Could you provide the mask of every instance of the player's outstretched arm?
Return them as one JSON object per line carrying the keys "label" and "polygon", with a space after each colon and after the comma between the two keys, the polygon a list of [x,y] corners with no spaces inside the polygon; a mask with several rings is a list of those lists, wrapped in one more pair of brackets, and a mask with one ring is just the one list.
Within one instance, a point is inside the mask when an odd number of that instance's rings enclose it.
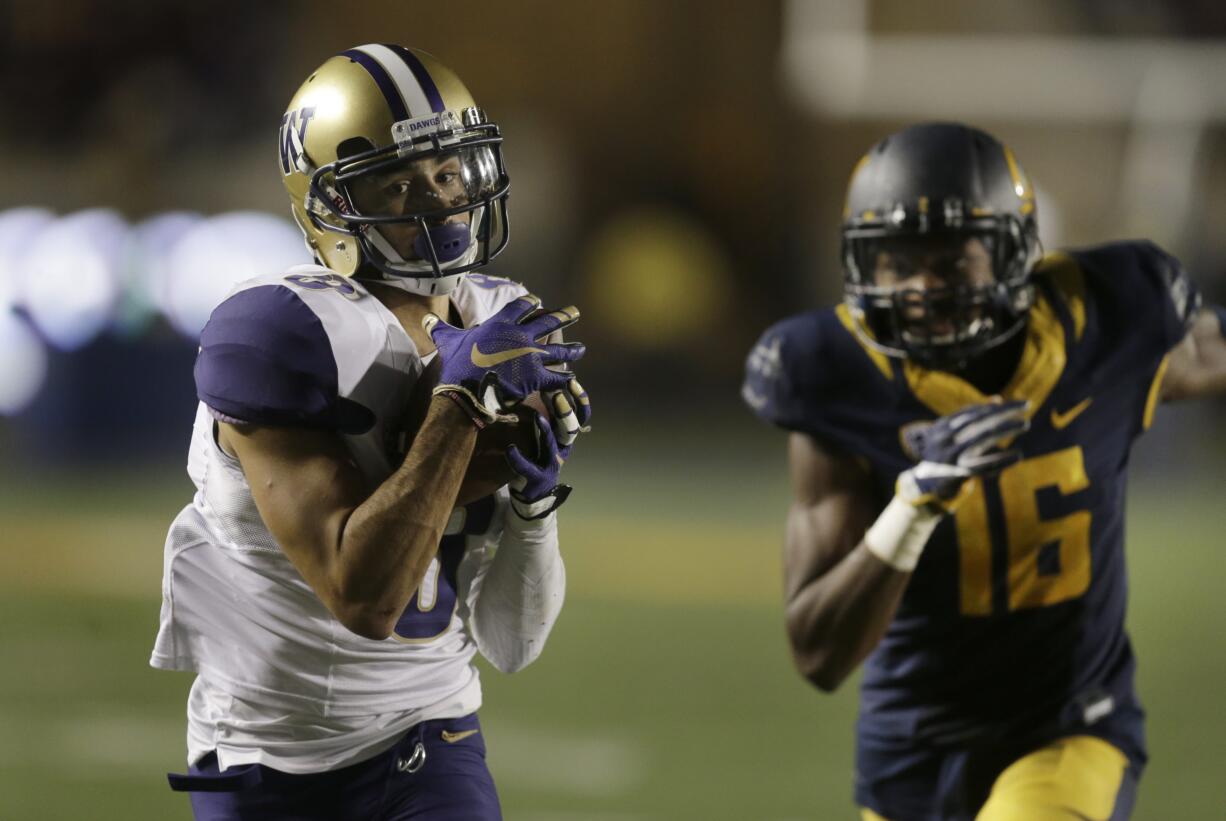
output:
{"label": "player's outstretched arm", "polygon": [[1160,390],[1163,402],[1226,394],[1226,309],[1205,307],[1201,309],[1185,337],[1172,351]]}
{"label": "player's outstretched arm", "polygon": [[795,500],[789,514],[785,550],[787,625],[794,658],[803,675],[826,692],[835,689],[877,645],[893,618],[910,577],[934,528],[956,505],[967,479],[997,471],[1019,458],[1017,451],[999,451],[997,446],[1026,431],[1025,402],[993,402],[962,409],[912,432],[910,445],[920,462],[899,476],[895,495],[879,514],[867,471],[853,460],[833,454],[809,436],[793,433],[788,447]]}

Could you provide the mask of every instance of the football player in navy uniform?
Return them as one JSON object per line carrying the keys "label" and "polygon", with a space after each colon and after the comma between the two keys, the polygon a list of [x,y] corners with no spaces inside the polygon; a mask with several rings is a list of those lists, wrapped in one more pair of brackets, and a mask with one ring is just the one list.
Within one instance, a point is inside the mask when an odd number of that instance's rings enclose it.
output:
{"label": "football player in navy uniform", "polygon": [[797,668],[818,688],[830,692],[863,662],[854,792],[864,819],[1120,819],[1128,816],[1146,757],[1142,710],[1133,687],[1135,660],[1125,628],[1126,578],[1123,546],[1125,481],[1130,447],[1162,401],[1226,393],[1226,313],[1204,305],[1181,263],[1149,242],[1123,242],[1043,255],[1037,234],[1034,189],[1009,148],[982,131],[960,124],[922,124],[894,133],[870,149],[851,174],[843,225],[844,302],[838,307],[794,315],[767,330],[749,356],[743,398],[760,418],[789,431],[788,456],[793,493],[784,552],[787,633]]}
{"label": "football player in navy uniform", "polygon": [[[565,577],[558,546],[556,511],[569,492],[558,474],[591,407],[573,375],[560,369],[583,355],[583,345],[560,342],[556,334],[579,317],[573,308],[547,312],[520,284],[476,272],[506,245],[508,180],[501,157],[501,137],[454,73],[423,52],[373,43],[334,56],[309,75],[280,123],[280,167],[294,216],[317,262],[243,282],[216,308],[203,332],[194,374],[200,402],[187,465],[197,493],[172,524],[165,550],[162,615],[152,665],[196,673],[188,702],[188,774],[171,776],[172,788],[188,791],[198,819],[500,819],[477,716],[482,691],[473,658],[478,651],[502,671],[515,671],[538,657],[561,607]],[[531,402],[548,414],[526,413],[525,438],[499,437]],[[474,471],[481,441],[493,441],[493,466]]]}

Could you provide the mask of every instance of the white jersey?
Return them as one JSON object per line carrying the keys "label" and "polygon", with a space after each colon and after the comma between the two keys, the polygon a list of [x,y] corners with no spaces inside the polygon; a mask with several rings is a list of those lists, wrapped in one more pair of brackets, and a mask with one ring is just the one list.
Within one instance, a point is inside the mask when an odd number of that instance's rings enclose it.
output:
{"label": "white jersey", "polygon": [[[161,623],[151,661],[154,667],[198,673],[189,702],[189,762],[216,748],[221,768],[256,761],[291,773],[333,769],[378,753],[419,720],[463,716],[481,705],[480,683],[472,660],[477,645],[467,624],[479,586],[506,522],[506,491],[454,512],[438,554],[390,638],[379,642],[352,634],[336,620],[289,561],[262,521],[239,463],[217,446],[215,416],[251,422],[316,425],[340,430],[356,464],[374,486],[393,473],[398,434],[395,426],[424,363],[395,316],[357,282],[310,265],[241,283],[214,313],[203,335],[195,374],[201,397],[188,456],[188,473],[198,490],[172,524],[165,547]],[[466,326],[482,321],[526,290],[509,280],[469,274],[450,296]]]}

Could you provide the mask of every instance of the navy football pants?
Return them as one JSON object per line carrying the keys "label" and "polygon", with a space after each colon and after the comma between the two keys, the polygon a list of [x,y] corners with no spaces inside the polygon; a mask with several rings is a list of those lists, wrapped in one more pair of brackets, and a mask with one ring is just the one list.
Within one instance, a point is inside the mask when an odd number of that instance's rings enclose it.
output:
{"label": "navy football pants", "polygon": [[495,787],[485,761],[485,746],[475,714],[463,718],[428,721],[414,726],[394,747],[368,760],[334,771],[301,775],[287,774],[259,764],[241,765],[219,772],[215,753],[210,753],[191,767],[188,776],[170,775],[172,789],[189,791],[196,821],[375,821],[499,821],[502,817]]}

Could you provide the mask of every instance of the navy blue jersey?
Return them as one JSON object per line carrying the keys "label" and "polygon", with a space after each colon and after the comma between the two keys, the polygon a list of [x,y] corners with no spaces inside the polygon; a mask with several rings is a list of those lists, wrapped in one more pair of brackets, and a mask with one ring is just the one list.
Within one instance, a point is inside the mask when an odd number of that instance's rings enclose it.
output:
{"label": "navy blue jersey", "polygon": [[[1168,351],[1183,337],[1196,310],[1197,296],[1178,262],[1149,243],[1117,243],[1047,256],[1036,270],[1037,293],[1018,370],[1001,393],[1007,399],[1030,399],[1030,430],[1015,441],[1025,458],[994,477],[977,480],[958,512],[941,523],[925,549],[890,628],[865,665],[859,730],[870,737],[957,744],[1052,723],[1109,738],[1139,765],[1145,760],[1139,709],[1133,688],[1134,660],[1124,624],[1127,587],[1123,546],[1126,467],[1132,440],[1150,424]],[[955,375],[888,358],[858,340],[845,306],[793,316],[768,329],[749,357],[743,397],[761,419],[789,430],[806,433],[868,465],[883,505],[892,495],[897,474],[913,465],[900,436],[909,424],[932,420],[988,398]],[[1110,716],[1133,715],[1132,721],[1104,721]]]}

